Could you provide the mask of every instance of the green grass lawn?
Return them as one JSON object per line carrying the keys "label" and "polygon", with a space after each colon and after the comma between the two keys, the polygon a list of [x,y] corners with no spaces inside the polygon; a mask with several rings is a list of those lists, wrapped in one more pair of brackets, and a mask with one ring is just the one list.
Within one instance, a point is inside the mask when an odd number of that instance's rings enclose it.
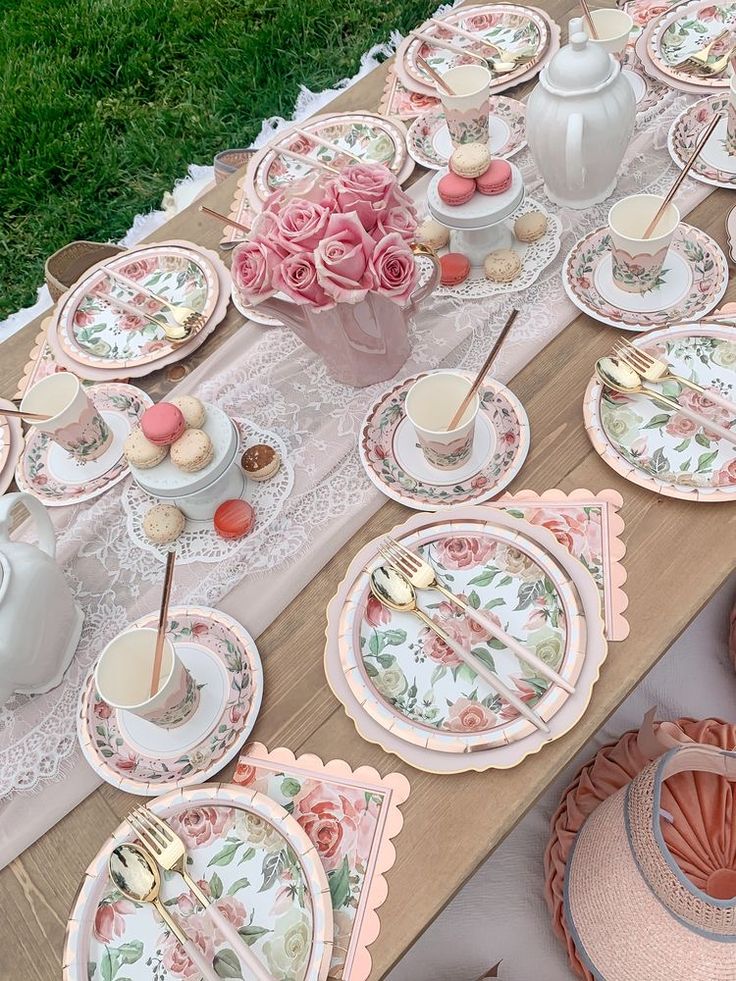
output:
{"label": "green grass lawn", "polygon": [[248,145],[258,132],[264,116],[291,115],[300,83],[317,92],[356,72],[362,53],[377,42],[387,40],[393,28],[404,33],[435,10],[438,0],[147,0],[0,0],[0,266],[0,318],[35,299],[35,288],[42,283],[44,258],[62,245],[75,239],[116,240],[126,232],[135,214],[155,207],[191,162],[210,163],[218,149]]}

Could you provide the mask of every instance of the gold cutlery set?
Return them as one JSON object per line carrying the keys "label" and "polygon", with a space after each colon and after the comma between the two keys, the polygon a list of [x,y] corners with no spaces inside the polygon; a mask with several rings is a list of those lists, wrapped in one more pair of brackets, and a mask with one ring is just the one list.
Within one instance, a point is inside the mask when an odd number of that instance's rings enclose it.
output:
{"label": "gold cutlery set", "polygon": [[[478,54],[466,47],[462,47],[440,38],[434,35],[419,31],[412,32],[412,36],[429,45],[446,50],[453,54],[463,57],[470,57],[480,62],[497,75],[506,74],[515,70],[519,65],[532,58],[537,54],[536,49],[529,49],[517,52],[512,52],[501,48],[481,36],[473,34],[456,25],[449,25],[443,21],[435,18],[430,18],[430,23],[445,30],[451,30],[453,34],[463,37],[477,44],[482,44],[495,52],[494,56],[488,57]],[[426,63],[420,67],[427,70]]]}
{"label": "gold cutlery set", "polygon": [[[729,63],[736,53],[736,44],[730,31],[724,29],[701,49],[675,64],[675,68],[687,68],[708,77],[713,77],[721,74],[727,67]],[[711,50],[727,39],[731,39],[731,43],[726,51],[713,62],[708,62]]]}
{"label": "gold cutlery set", "polygon": [[171,933],[175,936],[206,981],[219,981],[218,972],[173,917],[160,897],[161,876],[159,870],[178,873],[209,919],[233,948],[247,972],[246,978],[258,981],[274,981],[273,975],[268,972],[233,925],[218,909],[213,899],[207,896],[192,878],[187,869],[187,853],[184,843],[168,824],[147,808],[140,806],[128,816],[127,821],[138,837],[140,843],[122,843],[115,848],[109,859],[109,872],[112,881],[125,897],[136,903],[150,903],[155,907]]}

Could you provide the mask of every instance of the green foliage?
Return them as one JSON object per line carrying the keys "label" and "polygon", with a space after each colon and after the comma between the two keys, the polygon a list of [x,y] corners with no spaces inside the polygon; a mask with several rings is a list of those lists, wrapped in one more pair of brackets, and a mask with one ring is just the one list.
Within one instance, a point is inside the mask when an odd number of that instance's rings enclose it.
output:
{"label": "green foliage", "polygon": [[301,84],[317,92],[356,72],[363,52],[398,28],[403,34],[427,17],[436,6],[436,0],[294,0],[6,0],[0,0],[0,215],[0,318],[33,300],[43,277],[43,261],[54,250],[74,239],[117,240],[125,233],[136,213],[154,209],[191,162],[208,164],[219,149],[248,145],[259,132],[262,118],[278,115],[290,116]]}

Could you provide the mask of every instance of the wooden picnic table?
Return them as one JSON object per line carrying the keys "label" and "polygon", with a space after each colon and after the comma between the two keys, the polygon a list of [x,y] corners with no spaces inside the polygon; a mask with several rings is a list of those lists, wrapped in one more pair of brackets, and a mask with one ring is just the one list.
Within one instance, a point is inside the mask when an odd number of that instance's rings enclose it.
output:
{"label": "wooden picnic table", "polygon": [[[397,860],[388,877],[389,895],[380,912],[381,933],[371,949],[374,980],[385,976],[486,858],[501,843],[565,765],[605,721],[715,593],[734,566],[736,508],[728,505],[699,506],[655,495],[619,477],[594,453],[583,426],[582,399],[595,359],[608,351],[619,333],[581,314],[512,381],[511,387],[525,405],[531,422],[532,448],[521,474],[508,489],[618,489],[624,500],[629,639],[612,645],[587,711],[573,730],[511,770],[438,777],[414,770],[361,738],[329,689],[323,671],[325,609],[356,550],[410,515],[406,508],[389,500],[359,531],[257,640],[265,668],[265,698],[253,737],[270,747],[287,746],[298,755],[306,752],[406,774],[411,783],[411,795],[403,807],[404,829],[396,840]],[[0,977],[9,981],[55,981],[59,978],[63,937],[69,910],[82,874],[104,840],[137,800],[105,783],[1,872]],[[198,211],[198,201],[161,227],[150,239],[185,239],[216,249],[223,229]],[[40,318],[1,345],[0,395],[12,397],[40,325]],[[379,67],[330,104],[326,110],[377,110],[387,65]],[[726,190],[716,190],[687,218],[725,246],[724,216],[732,201]],[[223,323],[186,364],[187,370],[204,360],[234,331],[243,328],[243,317],[231,306]],[[159,398],[181,377],[181,364],[135,381]],[[233,176],[200,199],[221,212],[228,212],[239,174]],[[564,28],[575,8],[556,0],[543,4]],[[503,937],[493,937],[489,922],[489,964],[503,956]],[[710,651],[693,651],[693,674],[700,657],[712,656]],[[230,764],[218,779],[229,779],[235,764]]]}

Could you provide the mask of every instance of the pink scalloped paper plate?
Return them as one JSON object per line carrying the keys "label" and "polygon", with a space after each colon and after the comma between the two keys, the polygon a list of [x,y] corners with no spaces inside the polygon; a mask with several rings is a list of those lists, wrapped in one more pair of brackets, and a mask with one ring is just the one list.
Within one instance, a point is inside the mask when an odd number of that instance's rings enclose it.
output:
{"label": "pink scalloped paper plate", "polygon": [[585,565],[599,588],[606,635],[609,641],[620,641],[628,637],[630,627],[623,613],[628,605],[628,598],[623,588],[627,575],[622,562],[627,547],[621,539],[625,524],[619,512],[624,500],[616,490],[608,489],[595,493],[585,489],[577,489],[567,493],[558,489],[550,489],[540,495],[530,490],[505,495],[496,501],[488,502],[486,506],[501,509],[513,515],[549,529],[571,554]]}
{"label": "pink scalloped paper plate", "polygon": [[324,763],[317,755],[307,754],[297,757],[287,747],[269,751],[262,743],[252,743],[244,748],[234,775],[234,782],[261,791],[281,804],[310,835],[326,870],[333,902],[334,924],[334,943],[329,978],[350,981],[365,981],[370,975],[372,963],[368,948],[379,936],[380,922],[377,910],[385,901],[389,890],[385,876],[394,864],[396,853],[392,840],[402,831],[403,819],[399,808],[409,796],[410,786],[405,776],[395,772],[382,777],[373,767],[361,766],[354,770],[342,759]]}

